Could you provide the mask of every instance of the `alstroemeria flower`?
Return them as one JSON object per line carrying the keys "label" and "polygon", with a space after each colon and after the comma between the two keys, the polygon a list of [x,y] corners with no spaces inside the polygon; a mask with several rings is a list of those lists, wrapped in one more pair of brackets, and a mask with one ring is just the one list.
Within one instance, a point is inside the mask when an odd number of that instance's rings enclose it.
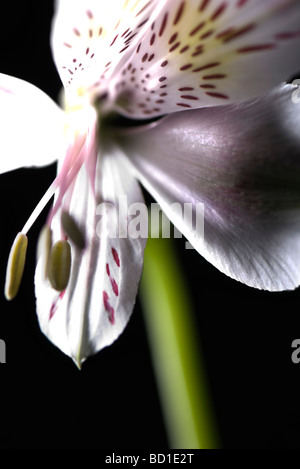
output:
{"label": "alstroemeria flower", "polygon": [[[126,196],[128,205],[143,201],[136,176],[157,200],[170,219],[202,255],[224,273],[251,286],[271,290],[294,289],[300,282],[300,224],[299,219],[300,185],[300,165],[299,108],[290,99],[296,86],[281,84],[299,67],[300,33],[300,5],[298,0],[109,0],[58,0],[53,25],[52,44],[54,59],[64,87],[64,112],[35,86],[11,77],[0,75],[2,172],[22,166],[42,166],[58,160],[58,175],[24,227],[11,256],[8,269],[8,297],[14,295],[22,269],[26,233],[47,202],[55,195],[54,204],[48,216],[46,235],[43,239],[35,276],[37,312],[41,328],[51,341],[80,365],[90,355],[113,342],[124,329],[132,312],[142,268],[145,239],[122,236],[111,237],[109,231],[113,226],[126,232],[131,217],[116,218],[110,211],[98,212],[99,203],[107,203],[118,209],[120,196]],[[205,241],[189,227],[172,207],[174,202],[205,203]],[[132,121],[132,125],[122,130],[120,122],[114,127],[112,116],[118,114]],[[153,123],[133,126],[134,120],[153,119]]]}

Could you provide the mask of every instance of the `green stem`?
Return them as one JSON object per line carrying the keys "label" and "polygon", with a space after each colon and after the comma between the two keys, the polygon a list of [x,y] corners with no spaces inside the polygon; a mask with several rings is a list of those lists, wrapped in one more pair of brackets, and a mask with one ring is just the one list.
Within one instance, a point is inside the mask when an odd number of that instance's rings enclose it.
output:
{"label": "green stem", "polygon": [[192,449],[204,449],[217,448],[218,444],[211,405],[199,345],[199,338],[196,334],[193,322],[193,312],[183,276],[179,270],[175,252],[170,239],[161,239],[149,238],[145,254],[144,270],[140,290],[145,319],[160,396],[171,448]]}

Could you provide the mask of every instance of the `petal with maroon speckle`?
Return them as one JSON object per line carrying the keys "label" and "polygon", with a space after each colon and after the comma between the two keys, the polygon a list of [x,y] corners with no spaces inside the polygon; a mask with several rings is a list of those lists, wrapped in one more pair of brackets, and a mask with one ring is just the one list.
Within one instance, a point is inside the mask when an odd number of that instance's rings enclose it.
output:
{"label": "petal with maroon speckle", "polygon": [[95,94],[101,95],[107,88],[107,80],[110,76],[112,71],[116,69],[132,45],[136,42],[136,38],[147,25],[151,12],[158,0],[110,0],[109,4],[98,0],[57,0],[52,30],[52,47],[54,59],[66,91],[81,94],[87,91],[92,98]]}
{"label": "petal with maroon speckle", "polygon": [[[152,27],[144,31],[143,37],[140,37],[135,50],[117,73],[113,73],[110,85],[110,95],[116,94],[117,109],[122,113],[132,118],[146,118],[176,111],[237,102],[259,95],[286,80],[298,70],[300,43],[300,4],[298,0],[234,0],[230,1],[216,0],[171,0],[162,2],[161,6],[153,11],[151,19]],[[135,81],[130,81],[129,65],[136,70]],[[156,103],[162,88],[166,92],[163,102]],[[189,93],[182,93],[183,88],[189,88]],[[151,61],[145,59],[151,55]]]}
{"label": "petal with maroon speckle", "polygon": [[[97,168],[96,181],[96,198],[92,189],[89,175],[84,165],[80,170],[71,193],[67,192],[65,198],[71,198],[70,213],[85,235],[86,247],[80,251],[71,241],[72,262],[70,279],[67,288],[62,294],[52,289],[48,280],[44,279],[41,269],[42,261],[38,261],[35,278],[38,317],[41,329],[51,341],[80,366],[86,358],[112,343],[122,333],[128,322],[134,306],[143,263],[143,251],[147,240],[142,238],[133,239],[129,236],[118,237],[119,232],[126,233],[129,221],[125,210],[118,212],[120,196],[125,197],[128,204],[144,201],[138,184],[128,171],[125,165],[126,161],[123,155],[119,155],[112,149],[107,148]],[[54,242],[61,237],[60,210],[54,216],[52,225]]]}

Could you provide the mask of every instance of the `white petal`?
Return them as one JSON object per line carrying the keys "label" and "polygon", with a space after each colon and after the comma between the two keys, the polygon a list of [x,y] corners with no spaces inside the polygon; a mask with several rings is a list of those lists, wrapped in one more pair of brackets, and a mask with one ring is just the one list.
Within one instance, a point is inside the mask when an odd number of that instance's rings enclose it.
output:
{"label": "white petal", "polygon": [[[41,270],[43,262],[38,262],[35,279],[37,302],[37,312],[41,328],[48,338],[80,366],[85,359],[116,340],[125,328],[132,313],[143,264],[143,255],[146,239],[118,238],[112,238],[115,228],[126,230],[128,221],[126,211],[121,213],[120,217],[115,217],[120,197],[127,198],[128,204],[135,202],[142,202],[142,195],[138,184],[132,177],[124,165],[124,158],[108,151],[99,163],[96,188],[101,194],[101,202],[106,205],[97,205],[91,189],[89,178],[84,167],[80,171],[73,192],[70,209],[70,213],[86,235],[86,248],[81,252],[71,243],[72,255],[71,277],[64,293],[55,292],[43,278]],[[53,221],[54,241],[61,237],[60,215],[58,212]]]}
{"label": "white petal", "polygon": [[147,118],[185,109],[236,102],[259,95],[289,79],[292,74],[298,72],[300,43],[300,2],[296,0],[233,0],[229,2],[218,0],[171,0],[159,3],[162,8],[157,8],[150,19],[151,25],[139,39],[135,50],[111,82],[110,93],[117,95],[118,110],[129,117]]}
{"label": "white petal", "polygon": [[52,46],[55,62],[66,90],[80,94],[87,89],[92,95],[95,93],[100,94],[107,89],[107,80],[112,72],[128,52],[129,48],[135,44],[142,29],[146,28],[150,13],[159,0],[110,0],[109,4],[103,1],[95,0],[56,0],[56,12],[53,24],[52,35]]}
{"label": "white petal", "polygon": [[6,75],[0,74],[0,147],[1,151],[0,168],[1,173],[9,171],[20,167],[33,166],[40,166],[47,165],[57,160],[61,154],[63,142],[63,113],[55,103],[43,92],[34,86],[22,80]]}
{"label": "white petal", "polygon": [[[141,181],[158,202],[171,220],[204,257],[224,273],[248,285],[263,289],[274,290],[294,289],[300,282],[300,136],[299,132],[300,118],[299,106],[291,102],[295,86],[285,85],[260,99],[252,100],[239,105],[232,105],[175,113],[149,128],[144,128],[123,138],[120,142],[137,171]],[[203,203],[205,215],[204,230],[204,244],[200,232],[195,232],[193,226],[185,223],[171,205],[177,202],[193,204],[194,217],[197,203]]]}

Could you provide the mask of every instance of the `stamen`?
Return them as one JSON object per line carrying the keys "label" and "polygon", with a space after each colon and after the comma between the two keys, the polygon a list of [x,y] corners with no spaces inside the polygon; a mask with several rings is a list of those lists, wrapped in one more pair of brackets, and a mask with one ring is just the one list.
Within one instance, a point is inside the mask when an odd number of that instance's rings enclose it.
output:
{"label": "stamen", "polygon": [[50,200],[54,193],[57,187],[56,182],[57,178],[50,186],[37,205],[28,219],[23,228],[21,231],[24,234],[26,234],[34,223],[42,211]]}
{"label": "stamen", "polygon": [[7,300],[11,300],[17,295],[21,281],[24,269],[28,242],[28,239],[26,235],[22,233],[18,233],[13,244],[10,252],[7,266],[5,288],[5,296]]}
{"label": "stamen", "polygon": [[42,230],[41,230],[38,241],[37,250],[37,259],[42,259],[42,272],[44,276],[44,279],[46,279],[48,275],[48,269],[50,256],[52,245],[52,231],[46,224]]}
{"label": "stamen", "polygon": [[54,244],[51,251],[49,260],[48,277],[53,288],[58,291],[63,291],[67,286],[69,280],[71,267],[71,252],[70,245],[67,241],[61,240]]}
{"label": "stamen", "polygon": [[84,249],[85,245],[85,237],[83,233],[78,226],[74,219],[68,212],[64,211],[63,211],[61,216],[61,220],[63,229],[68,236],[73,242],[80,250]]}

